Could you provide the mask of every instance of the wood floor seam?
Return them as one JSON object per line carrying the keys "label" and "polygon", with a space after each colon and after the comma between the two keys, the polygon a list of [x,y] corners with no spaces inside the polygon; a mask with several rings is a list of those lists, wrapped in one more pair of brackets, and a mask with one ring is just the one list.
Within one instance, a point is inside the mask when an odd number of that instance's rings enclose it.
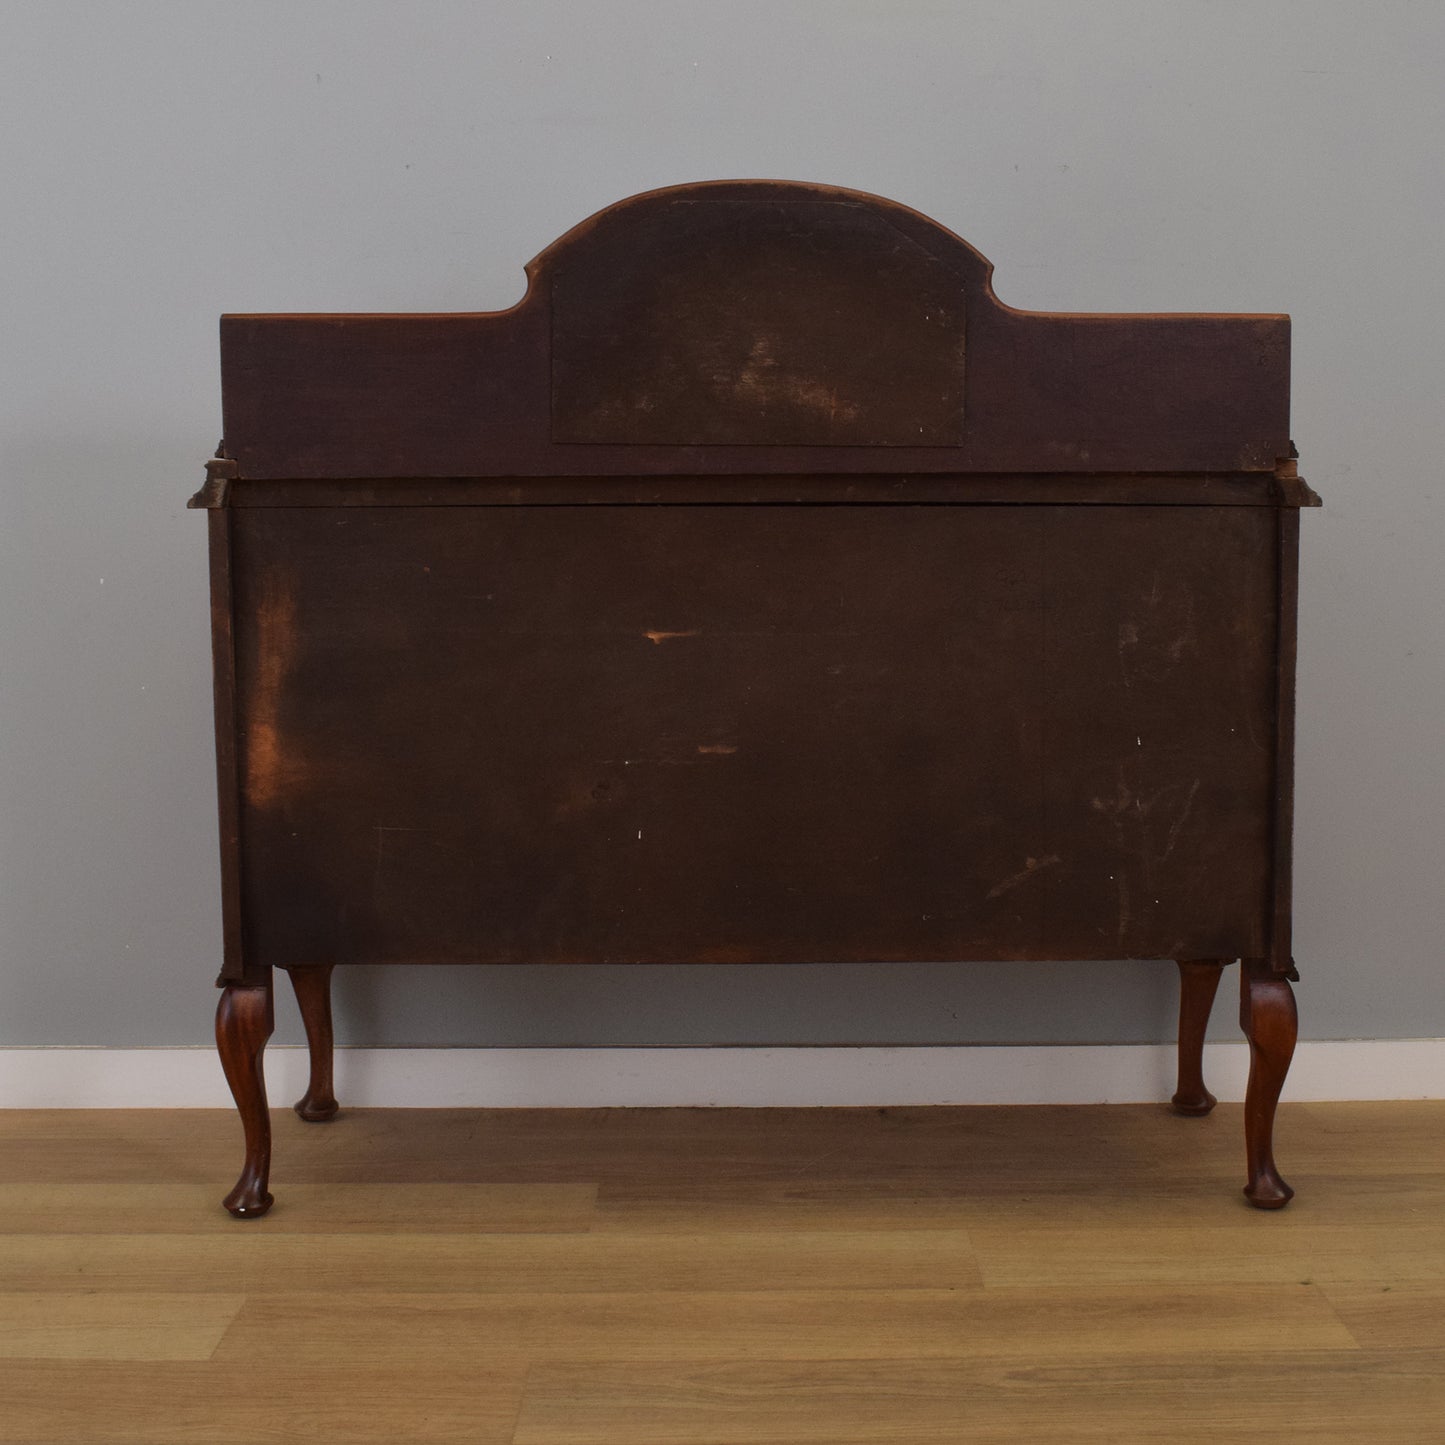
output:
{"label": "wood floor seam", "polygon": [[[236,1139],[225,1116],[149,1110],[0,1119],[0,1439],[43,1445],[309,1445],[321,1438],[363,1445],[737,1445],[1085,1445],[1247,1445],[1271,1435],[1325,1445],[1439,1445],[1445,1391],[1445,1103],[1284,1107],[1297,1201],[1281,1216],[1258,1215],[1219,1186],[1241,1167],[1225,1131],[1135,1108],[905,1111],[901,1119],[828,1109],[762,1118],[749,1111],[624,1111],[365,1113],[317,1128],[298,1124],[283,1162],[294,1174],[271,1217],[237,1223],[217,1205]],[[788,1169],[809,1142],[854,1170],[800,1179]],[[1127,1190],[1099,1169],[1100,1155],[1128,1163]]]}

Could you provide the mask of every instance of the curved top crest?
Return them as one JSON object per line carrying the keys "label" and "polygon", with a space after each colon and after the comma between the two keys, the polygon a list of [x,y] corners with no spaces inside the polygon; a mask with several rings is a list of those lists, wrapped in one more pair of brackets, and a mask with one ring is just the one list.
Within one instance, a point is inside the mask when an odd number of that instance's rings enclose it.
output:
{"label": "curved top crest", "polygon": [[1288,451],[1289,320],[1280,315],[1082,315],[1019,311],[996,300],[990,262],[959,236],[911,208],[865,192],[789,181],[735,180],[667,187],[623,199],[572,228],[527,264],[528,293],[508,311],[435,315],[227,316],[221,322],[227,449],[245,477],[688,475],[843,473],[1271,472]]}
{"label": "curved top crest", "polygon": [[902,206],[864,194],[815,185],[743,181],[679,187],[643,194],[595,215],[543,252],[528,272],[550,295],[552,314],[552,436],[557,443],[747,444],[855,446],[959,445],[963,438],[966,313],[987,291],[988,262],[950,232]]}
{"label": "curved top crest", "polygon": [[839,206],[870,211],[900,231],[904,236],[943,259],[954,258],[960,270],[988,284],[993,270],[992,263],[956,233],[919,211],[885,197],[863,191],[810,182],[760,179],[737,179],[681,184],[638,193],[598,210],[569,229],[530,260],[524,268],[529,277],[544,275],[548,267],[561,261],[572,247],[586,245],[590,238],[615,226],[635,225],[674,207],[714,203],[790,206]]}

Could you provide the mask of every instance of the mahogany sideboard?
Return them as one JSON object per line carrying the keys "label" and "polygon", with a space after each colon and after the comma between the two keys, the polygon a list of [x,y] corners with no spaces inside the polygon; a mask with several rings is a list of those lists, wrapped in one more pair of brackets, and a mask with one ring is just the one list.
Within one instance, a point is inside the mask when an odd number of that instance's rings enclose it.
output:
{"label": "mahogany sideboard", "polygon": [[1079,315],[1018,312],[995,299],[985,258],[924,215],[867,194],[790,182],[723,182],[648,192],[592,216],[531,262],[525,299],[498,314],[227,316],[221,322],[225,440],[193,505],[208,510],[224,934],[217,1044],[245,1128],[245,1167],[225,1207],[248,1218],[269,1208],[270,1136],[261,1057],[273,1020],[272,969],[288,969],[307,1025],[312,1073],[301,1117],[332,1118],[330,976],[336,964],[1105,960],[1174,960],[1181,975],[1178,1111],[1202,1115],[1214,1105],[1200,1075],[1204,1029],[1223,966],[1241,961],[1242,1024],[1252,1052],[1245,1116],[1248,1200],[1275,1209],[1292,1196],[1272,1162],[1272,1119],[1296,1038],[1291,941],[1292,747],[1299,507],[1319,502],[1298,474],[1288,427],[1289,318],[1277,315]]}

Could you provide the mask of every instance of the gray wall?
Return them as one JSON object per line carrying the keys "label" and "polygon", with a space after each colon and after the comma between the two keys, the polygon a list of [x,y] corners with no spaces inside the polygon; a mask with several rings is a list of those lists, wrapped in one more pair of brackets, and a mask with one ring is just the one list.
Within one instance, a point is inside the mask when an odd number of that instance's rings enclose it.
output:
{"label": "gray wall", "polygon": [[[0,1043],[172,1044],[207,1038],[219,944],[203,521],[182,508],[219,433],[215,319],[222,310],[467,310],[506,307],[523,292],[522,263],[583,216],[636,190],[704,178],[756,176],[817,180],[879,192],[934,215],[995,260],[1000,297],[1019,307],[1089,310],[1287,310],[1295,316],[1295,436],[1327,510],[1304,515],[1296,939],[1306,1037],[1445,1036],[1445,986],[1435,921],[1445,829],[1441,662],[1442,263],[1445,10],[1440,4],[1181,0],[738,3],[152,3],[0,4]],[[434,970],[422,1001],[397,976],[360,970],[338,981],[339,1031],[350,1042],[566,1042],[1150,1040],[1169,1032],[1173,969],[1123,964],[1085,967]]]}

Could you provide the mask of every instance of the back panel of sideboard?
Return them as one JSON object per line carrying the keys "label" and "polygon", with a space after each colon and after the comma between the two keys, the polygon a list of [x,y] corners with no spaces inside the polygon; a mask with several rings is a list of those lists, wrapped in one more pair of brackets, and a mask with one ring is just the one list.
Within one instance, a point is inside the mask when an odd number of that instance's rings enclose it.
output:
{"label": "back panel of sideboard", "polygon": [[796,961],[1259,956],[1268,950],[1278,590],[1275,509],[1259,506],[1037,505],[341,506],[241,507],[231,513],[242,847],[241,922],[251,967],[298,962]]}

